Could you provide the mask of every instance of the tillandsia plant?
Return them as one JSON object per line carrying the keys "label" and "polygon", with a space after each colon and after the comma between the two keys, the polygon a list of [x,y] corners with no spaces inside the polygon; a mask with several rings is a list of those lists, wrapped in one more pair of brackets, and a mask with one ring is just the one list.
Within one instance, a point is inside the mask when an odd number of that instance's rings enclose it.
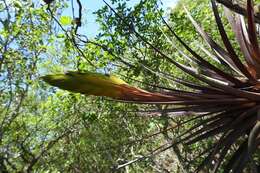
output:
{"label": "tillandsia plant", "polygon": [[[170,32],[189,53],[185,54],[185,51],[177,50],[185,57],[192,61],[192,66],[178,62],[153,45],[140,34],[134,27],[133,22],[128,26],[132,33],[168,61],[184,72],[196,79],[198,83],[192,82],[178,78],[171,78],[175,82],[190,88],[189,91],[166,88],[160,88],[162,92],[156,93],[145,91],[131,86],[116,77],[90,73],[71,72],[64,74],[43,76],[43,79],[50,84],[64,89],[89,95],[107,96],[120,101],[125,101],[135,103],[162,104],[179,105],[173,108],[164,108],[163,113],[180,113],[185,116],[185,112],[194,112],[194,116],[190,121],[185,121],[182,125],[189,122],[203,118],[184,133],[179,136],[174,143],[162,146],[154,152],[160,152],[182,143],[186,145],[190,145],[209,138],[213,137],[217,138],[213,144],[202,152],[198,157],[203,158],[203,160],[196,170],[198,172],[204,169],[212,170],[217,173],[222,165],[225,172],[232,172],[237,173],[242,172],[247,168],[252,170],[252,172],[259,172],[260,122],[260,50],[258,42],[258,36],[254,16],[253,4],[252,0],[247,0],[247,21],[239,14],[231,12],[228,8],[224,7],[224,10],[242,52],[241,56],[237,54],[227,35],[221,18],[215,0],[211,0],[213,10],[216,22],[224,47],[213,40],[193,18],[185,8],[187,15],[197,31],[214,52],[215,56],[220,64],[225,66],[225,71],[209,62],[206,58],[201,56],[196,52],[178,36],[174,30],[162,19]],[[104,1],[121,21],[125,19],[117,13],[111,6]],[[195,63],[198,68],[194,68]]]}

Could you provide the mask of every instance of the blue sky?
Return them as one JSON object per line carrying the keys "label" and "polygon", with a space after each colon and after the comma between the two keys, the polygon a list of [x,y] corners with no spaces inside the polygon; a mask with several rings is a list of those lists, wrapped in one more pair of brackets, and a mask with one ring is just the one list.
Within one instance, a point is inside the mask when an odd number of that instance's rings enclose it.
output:
{"label": "blue sky", "polygon": [[[83,17],[84,21],[82,21],[86,24],[84,28],[80,28],[80,32],[85,34],[90,38],[95,36],[98,31],[98,26],[95,21],[95,15],[91,14],[95,11],[104,6],[104,4],[102,0],[94,0],[96,1],[90,0],[84,0],[80,2],[82,2],[83,10]],[[166,11],[166,9],[175,5],[178,0],[161,0],[163,4],[163,7]],[[66,10],[64,15],[71,15],[71,8],[68,8],[70,9]],[[74,0],[74,4],[75,12],[78,12],[77,11],[77,4],[75,0]],[[135,3],[139,1],[140,0],[132,0],[129,2],[134,3]],[[109,2],[109,1],[110,0],[106,1]],[[76,13],[76,17],[77,15],[77,13]]]}

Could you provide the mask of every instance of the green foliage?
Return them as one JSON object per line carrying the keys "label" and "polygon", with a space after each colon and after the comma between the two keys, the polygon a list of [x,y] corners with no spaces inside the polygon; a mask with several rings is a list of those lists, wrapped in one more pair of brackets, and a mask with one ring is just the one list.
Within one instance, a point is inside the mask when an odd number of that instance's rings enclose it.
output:
{"label": "green foliage", "polygon": [[[50,8],[62,25],[68,27],[66,33],[58,27],[46,7],[38,3],[15,1],[10,2],[1,2],[1,21],[0,32],[1,50],[0,69],[1,73],[0,80],[0,151],[0,172],[74,172],[78,169],[82,172],[110,172],[118,164],[124,163],[131,158],[135,158],[134,150],[141,154],[158,145],[152,142],[148,145],[140,142],[133,142],[137,139],[156,129],[150,129],[149,125],[150,121],[137,116],[137,114],[131,111],[137,109],[137,106],[109,102],[105,100],[86,97],[57,90],[44,84],[38,77],[44,74],[54,72],[62,72],[69,69],[94,70],[93,66],[89,65],[88,61],[95,62],[99,69],[107,69],[109,63],[115,58],[98,47],[88,44],[80,48],[84,54],[84,58],[71,40],[74,31],[70,27],[72,19],[68,16],[58,16],[66,6],[61,0],[51,4]],[[138,172],[151,170],[150,163],[143,162],[138,166],[131,169]]]}
{"label": "green foliage", "polygon": [[[178,128],[174,133],[163,131],[177,125],[187,119],[173,115],[167,116],[161,112],[166,109],[176,108],[176,106],[134,105],[119,103],[103,98],[88,97],[78,94],[73,94],[47,85],[38,78],[44,74],[61,73],[68,70],[89,71],[107,73],[115,73],[130,84],[152,91],[160,91],[164,89],[156,87],[186,89],[183,85],[173,82],[169,78],[176,78],[187,79],[192,82],[196,81],[193,77],[186,75],[148,46],[138,37],[134,36],[134,28],[146,40],[173,59],[192,67],[192,63],[181,56],[175,46],[180,46],[176,39],[172,38],[168,28],[164,26],[160,16],[165,13],[156,4],[157,0],[143,0],[133,5],[129,5],[131,1],[119,0],[110,1],[116,11],[124,20],[120,19],[106,6],[95,12],[101,30],[95,39],[86,40],[84,36],[76,32],[74,19],[62,12],[67,8],[71,8],[67,1],[56,1],[51,3],[48,9],[41,1],[0,1],[0,165],[0,172],[113,172],[116,168],[138,158],[143,158],[136,162],[119,170],[118,172],[153,172],[166,170],[170,172],[185,172],[188,163],[204,148],[212,145],[214,139],[195,144],[188,148],[182,145],[167,151],[159,156],[141,157],[149,154],[161,145],[168,143],[177,136],[193,125],[193,123],[185,125],[183,129]],[[198,46],[201,45],[208,49],[194,29],[183,10],[182,5],[184,4],[196,20],[222,45],[208,1],[204,0],[195,1],[189,0],[183,0],[169,13],[169,24],[183,40],[197,52],[205,57],[206,53]],[[223,20],[232,43],[236,42],[227,21]],[[188,167],[192,170],[199,164],[200,160],[197,160]],[[209,61],[225,70],[229,71],[214,61]],[[145,111],[153,109],[159,112],[153,114]],[[149,136],[160,131],[160,134]],[[137,112],[142,109],[143,113]],[[202,121],[199,119],[195,123]]]}
{"label": "green foliage", "polygon": [[61,16],[59,20],[62,25],[67,26],[65,25],[70,25],[72,22],[72,18],[69,16]]}

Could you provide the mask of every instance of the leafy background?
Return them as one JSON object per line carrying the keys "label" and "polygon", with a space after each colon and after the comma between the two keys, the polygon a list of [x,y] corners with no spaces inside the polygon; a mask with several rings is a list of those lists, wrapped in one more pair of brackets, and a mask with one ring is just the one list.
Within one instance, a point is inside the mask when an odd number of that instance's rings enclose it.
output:
{"label": "leafy background", "polygon": [[[151,86],[159,84],[164,87],[179,88],[184,88],[158,74],[158,72],[173,74],[177,77],[194,81],[192,77],[183,74],[180,70],[168,63],[157,53],[149,48],[138,38],[132,35],[131,28],[125,24],[105,5],[95,12],[100,29],[95,38],[87,38],[79,32],[85,27],[85,22],[76,33],[77,26],[72,16],[64,16],[63,11],[71,8],[70,1],[58,0],[48,6],[42,1],[24,1],[14,0],[0,2],[0,118],[0,172],[114,172],[119,166],[118,172],[188,172],[194,169],[201,160],[193,158],[205,147],[211,144],[214,139],[194,144],[190,148],[180,145],[161,153],[149,155],[157,148],[170,141],[194,124],[189,124],[174,131],[164,129],[180,124],[191,117],[176,117],[162,114],[154,116],[150,114],[137,112],[137,110],[157,109],[162,110],[164,106],[126,104],[116,102],[101,98],[71,93],[49,86],[38,78],[45,74],[63,72],[67,70],[94,71],[105,73],[112,73],[133,85],[154,91],[159,89]],[[143,0],[130,8],[124,0],[114,0],[110,2],[115,10],[130,23],[135,22],[135,29],[154,45],[182,63],[186,62],[173,45],[179,46],[174,38],[165,37],[169,32],[160,19],[160,14],[166,15],[169,24],[175,28],[176,33],[200,54],[206,55],[200,46],[206,46],[194,29],[183,10],[183,4],[188,8],[192,15],[211,35],[216,40],[220,40],[216,27],[210,4],[207,0],[182,0],[167,14],[159,7],[156,0]],[[233,33],[225,20],[225,26],[232,41],[235,45]],[[142,158],[143,154],[150,156]],[[134,162],[128,165],[129,161]],[[149,67],[152,71],[145,68]]]}

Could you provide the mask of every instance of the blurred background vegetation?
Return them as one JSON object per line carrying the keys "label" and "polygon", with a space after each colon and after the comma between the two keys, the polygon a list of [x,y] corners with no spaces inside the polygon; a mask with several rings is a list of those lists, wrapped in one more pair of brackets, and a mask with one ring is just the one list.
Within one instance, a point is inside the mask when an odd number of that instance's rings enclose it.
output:
{"label": "blurred background vegetation", "polygon": [[[67,70],[94,71],[105,73],[112,73],[131,84],[145,89],[154,90],[159,89],[150,85],[177,88],[183,88],[178,84],[174,83],[163,76],[163,71],[183,79],[195,80],[164,60],[157,52],[148,48],[141,39],[131,35],[131,29],[127,26],[105,5],[95,12],[100,29],[95,38],[88,38],[78,31],[78,26],[82,32],[86,26],[83,19],[80,24],[70,16],[64,16],[64,10],[72,7],[70,1],[56,0],[48,5],[42,1],[2,0],[0,4],[0,123],[0,172],[97,172],[177,172],[191,172],[198,164],[200,159],[192,162],[203,147],[212,143],[212,139],[207,141],[197,143],[188,148],[180,145],[161,153],[151,154],[155,152],[157,148],[168,142],[191,126],[187,125],[174,131],[164,130],[178,124],[191,117],[176,117],[170,114],[151,115],[136,111],[150,108],[162,110],[163,106],[126,104],[100,98],[71,93],[54,88],[39,80],[40,76],[52,73],[63,72]],[[110,0],[109,4],[130,23],[135,22],[135,29],[154,45],[177,60],[185,62],[183,58],[176,50],[178,44],[174,38],[167,37],[169,31],[163,24],[160,15],[164,16],[168,23],[175,28],[176,33],[186,41],[195,50],[200,54],[206,56],[208,52],[203,48],[204,44],[183,11],[184,4],[192,15],[216,41],[220,39],[217,30],[210,4],[208,0],[184,0],[180,1],[166,13],[162,10],[160,1],[154,0],[141,0],[133,6],[128,6],[125,0]],[[225,25],[231,41],[234,37],[229,26]],[[143,154],[150,156],[142,158]],[[74,2],[74,6],[80,5]]]}

